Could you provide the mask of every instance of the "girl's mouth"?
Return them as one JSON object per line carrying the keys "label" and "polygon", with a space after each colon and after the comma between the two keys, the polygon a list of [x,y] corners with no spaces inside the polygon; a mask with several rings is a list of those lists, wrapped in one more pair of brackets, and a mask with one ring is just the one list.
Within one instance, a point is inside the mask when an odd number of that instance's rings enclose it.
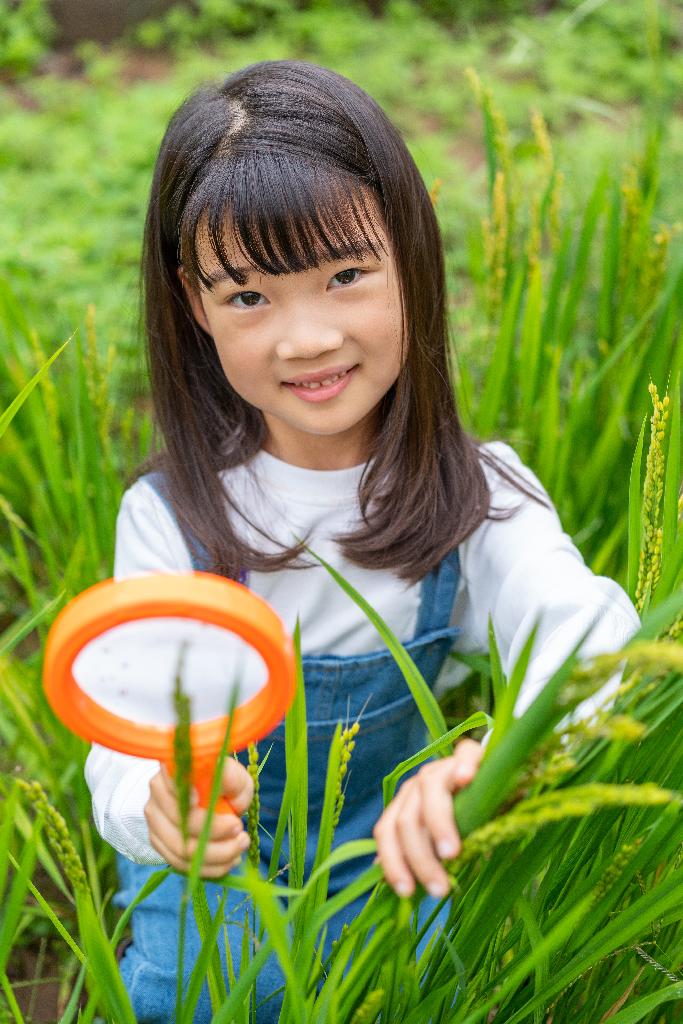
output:
{"label": "girl's mouth", "polygon": [[284,386],[299,398],[309,402],[321,402],[336,396],[346,387],[357,366],[352,367],[341,373],[333,374],[319,382],[310,382],[297,384],[285,382]]}

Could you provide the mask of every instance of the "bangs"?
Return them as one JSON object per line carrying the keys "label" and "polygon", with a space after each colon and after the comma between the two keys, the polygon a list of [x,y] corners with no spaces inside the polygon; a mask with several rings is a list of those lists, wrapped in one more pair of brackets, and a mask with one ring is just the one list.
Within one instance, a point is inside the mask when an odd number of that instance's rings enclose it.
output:
{"label": "bangs", "polygon": [[[179,244],[180,261],[191,279],[209,289],[224,275],[209,272],[203,264],[199,248],[207,243],[226,275],[240,285],[246,284],[248,270],[276,276],[318,268],[324,262],[379,257],[386,247],[377,229],[382,226],[375,192],[361,180],[319,160],[315,162],[296,153],[266,149],[215,157],[202,183],[189,197],[181,218]],[[244,259],[237,265],[231,262],[226,245],[231,235]]]}

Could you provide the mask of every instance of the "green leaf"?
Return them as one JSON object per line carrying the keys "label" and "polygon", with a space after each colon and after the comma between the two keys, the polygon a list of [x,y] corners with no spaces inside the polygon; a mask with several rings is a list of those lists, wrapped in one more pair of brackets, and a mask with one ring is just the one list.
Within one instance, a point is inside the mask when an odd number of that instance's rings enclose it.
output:
{"label": "green leaf", "polygon": [[[523,897],[519,897],[516,904],[516,909],[522,919],[529,940],[529,944],[532,950],[542,949],[541,945],[543,936],[537,919],[529,901]],[[548,955],[542,955],[535,967],[535,995],[542,991],[549,975],[549,959]],[[542,1010],[539,1008],[534,1011],[534,1024],[543,1024],[544,1016]]]}
{"label": "green leaf", "polygon": [[540,264],[536,262],[531,269],[521,337],[519,374],[520,388],[521,419],[530,434],[532,429],[531,414],[537,396],[538,374],[541,343],[541,328],[542,280]]}
{"label": "green leaf", "polygon": [[638,575],[639,559],[642,541],[641,511],[642,503],[641,467],[645,428],[647,420],[647,415],[643,419],[631,467],[629,486],[628,528],[628,594],[634,601]]}
{"label": "green leaf", "polygon": [[[541,620],[541,615],[532,626],[510,675],[510,679],[500,695],[495,700],[493,731],[488,743],[488,749],[494,750],[498,745],[510,726],[518,696],[527,671],[533,647]],[[496,651],[496,659],[499,657]]]}
{"label": "green leaf", "polygon": [[8,961],[19,922],[27,889],[27,881],[31,876],[35,865],[38,839],[41,829],[41,822],[37,821],[34,825],[33,832],[26,842],[22,851],[18,869],[15,873],[9,888],[9,892],[3,900],[0,918],[0,974],[4,974]]}
{"label": "green leaf", "polygon": [[4,413],[0,417],[0,438],[2,436],[16,414],[34,389],[46,373],[52,364],[64,350],[72,338],[68,338],[43,365],[31,379],[22,389]]}
{"label": "green leaf", "polygon": [[679,1001],[683,1000],[683,982],[677,982],[639,999],[628,1007],[620,1011],[610,1019],[610,1024],[636,1024],[644,1018],[659,1006],[666,1002]]}
{"label": "green leaf", "polygon": [[556,452],[561,434],[560,425],[560,372],[562,352],[559,346],[553,346],[550,355],[550,364],[544,379],[544,393],[541,414],[539,450],[537,458],[538,476],[546,485],[549,491],[552,491],[551,483],[557,463],[556,458]]}
{"label": "green leaf", "polygon": [[525,278],[525,267],[520,265],[516,272],[513,284],[505,300],[499,333],[494,351],[489,364],[484,391],[478,406],[479,412],[477,426],[477,432],[485,437],[490,435],[501,418],[501,409],[504,396],[512,390],[511,379],[511,367],[515,330],[518,318],[522,292]]}
{"label": "green leaf", "polygon": [[82,947],[88,958],[88,969],[92,991],[97,991],[102,1005],[108,1015],[118,1024],[136,1024],[135,1016],[126,990],[121,977],[115,956],[100,921],[97,916],[90,894],[85,892],[78,892],[76,897],[79,928]]}
{"label": "green leaf", "polygon": [[494,709],[502,705],[507,684],[507,680],[504,674],[491,613],[489,611],[487,628],[491,674],[491,678],[493,693]]}
{"label": "green leaf", "polygon": [[218,935],[224,922],[224,909],[227,890],[223,892],[212,920],[204,887],[199,886],[193,895],[193,903],[201,944],[200,952],[194,965],[186,991],[178,1024],[192,1024],[204,981],[208,980],[212,1011],[216,1012],[227,998],[227,991],[221,965],[220,952],[217,942]]}
{"label": "green leaf", "polygon": [[585,287],[586,278],[588,273],[591,243],[604,209],[605,190],[608,184],[608,174],[604,172],[599,175],[592,193],[585,208],[575,263],[569,281],[569,288],[558,326],[557,337],[558,347],[562,350],[566,350],[574,332],[579,302]]}
{"label": "green leaf", "polygon": [[[24,875],[24,879],[27,889],[36,901],[47,918],[52,924],[60,936],[69,947],[81,963],[85,964],[87,958],[76,942],[62,923],[52,907],[37,889],[29,877]],[[23,874],[23,869],[20,865],[10,853],[10,861],[12,865],[18,873]]]}
{"label": "green leaf", "polygon": [[341,760],[341,740],[342,726],[338,721],[329,747],[324,796],[318,832],[318,838],[313,867],[314,871],[329,855],[334,835],[333,816],[336,800],[336,789],[339,778],[339,771]]}
{"label": "green leaf", "polygon": [[376,611],[340,574],[319,555],[307,548],[309,552],[328,572],[339,585],[361,609],[376,629],[397,663],[412,694],[429,733],[432,739],[439,739],[447,729],[447,725],[438,703],[431,690],[408,653]]}
{"label": "green leaf", "polygon": [[446,752],[450,754],[453,742],[466,732],[482,726],[491,727],[493,723],[493,718],[483,712],[477,712],[449,731],[441,738],[432,742],[414,755],[398,764],[394,770],[383,778],[383,800],[385,808],[393,798],[398,781],[411,769],[425,762],[431,757]]}
{"label": "green leaf", "polygon": [[300,979],[295,970],[291,952],[291,944],[287,926],[288,920],[287,915],[283,913],[274,894],[274,887],[263,881],[248,864],[247,873],[251,883],[250,887],[253,899],[264,924],[286,980],[285,999],[297,1024],[305,1024],[306,1020],[305,998]]}
{"label": "green leaf", "polygon": [[[579,953],[559,970],[554,972],[545,990],[531,1000],[517,1013],[510,1018],[507,1024],[520,1024],[535,1007],[544,1007],[570,983],[588,971],[604,957],[636,940],[651,923],[671,910],[679,914],[683,913],[683,888],[680,880],[675,873],[637,899],[596,932]],[[528,971],[532,957],[521,963],[503,986],[499,995],[512,988]],[[546,936],[538,949],[545,953],[546,947],[556,946],[556,942],[550,943],[552,932]],[[590,905],[590,895],[578,904],[587,910]],[[577,924],[574,913],[570,913],[573,925]],[[561,922],[558,928],[563,930]]]}
{"label": "green leaf", "polygon": [[674,547],[678,531],[678,500],[681,481],[681,384],[679,379],[671,395],[671,417],[664,489],[662,532],[662,567],[666,566]]}
{"label": "green leaf", "polygon": [[[21,1012],[20,1008],[15,996],[9,979],[3,970],[0,974],[0,987],[4,993],[6,1000],[16,1024],[26,1024],[25,1019]],[[8,1020],[8,1018],[3,1019]]]}
{"label": "green leaf", "polygon": [[[214,1011],[227,999],[227,991],[217,941],[217,936],[224,917],[223,911],[227,890],[223,891],[219,905],[212,918],[207,899],[204,885],[199,885],[193,894],[193,907],[202,944],[200,956],[202,967],[197,969],[198,976],[202,981],[208,964],[208,981],[212,1007]],[[191,1017],[188,1017],[188,1024],[191,1024]]]}
{"label": "green leaf", "polygon": [[[300,638],[300,625],[297,619],[294,635],[296,666],[296,691],[294,700],[286,717],[285,732],[285,746],[287,779],[292,778],[291,797],[291,819],[289,852],[290,862],[289,883],[297,887],[303,884],[307,841],[308,813],[308,747],[306,702]],[[273,849],[273,859],[277,852]]]}
{"label": "green leaf", "polygon": [[59,1020],[58,1024],[73,1024],[77,1017],[80,1011],[80,999],[87,974],[86,964],[82,964],[79,970],[78,975],[74,984],[67,1004],[62,1015]]}
{"label": "green leaf", "polygon": [[11,785],[8,797],[4,791],[4,784],[0,783],[0,795],[3,799],[3,814],[0,820],[0,906],[4,905],[4,894],[8,871],[10,853],[9,848],[14,829],[14,819],[18,802],[18,788],[16,784]]}
{"label": "green leaf", "polygon": [[471,783],[455,797],[454,809],[459,831],[463,838],[490,818],[515,787],[520,771],[532,752],[550,730],[570,709],[559,704],[558,697],[578,659],[578,651],[591,631],[592,625],[578,641],[569,655],[548,681],[530,706],[521,717],[514,719],[496,747],[492,750],[488,746],[477,774]]}

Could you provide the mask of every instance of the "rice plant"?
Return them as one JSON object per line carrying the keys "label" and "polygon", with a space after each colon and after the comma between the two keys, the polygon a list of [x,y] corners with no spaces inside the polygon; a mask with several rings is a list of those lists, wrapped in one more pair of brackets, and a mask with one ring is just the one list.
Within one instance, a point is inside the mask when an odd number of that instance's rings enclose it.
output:
{"label": "rice plant", "polygon": [[[342,784],[356,745],[364,742],[362,722],[339,727],[330,750],[319,849],[312,873],[304,872],[308,783],[305,704],[301,682],[286,724],[287,782],[269,871],[258,867],[255,855],[223,884],[245,894],[242,964],[217,962],[214,943],[222,918],[209,912],[199,880],[202,843],[187,882],[187,913],[195,914],[205,944],[188,987],[178,987],[178,1019],[190,1020],[202,983],[208,981],[216,1024],[258,1021],[255,981],[266,958],[276,955],[287,983],[282,1022],[411,1022],[578,1024],[676,1021],[683,992],[681,849],[683,626],[683,503],[681,499],[681,266],[667,264],[672,229],[653,220],[656,179],[640,168],[598,179],[576,224],[563,210],[561,182],[547,130],[537,114],[532,125],[542,178],[528,218],[520,208],[504,124],[483,84],[471,76],[484,117],[490,176],[490,208],[481,230],[483,319],[470,342],[489,338],[494,351],[475,405],[476,364],[457,366],[458,395],[475,433],[507,436],[542,478],[575,540],[592,548],[591,568],[620,576],[643,618],[641,632],[624,650],[584,665],[571,655],[522,718],[512,718],[513,694],[523,679],[524,659],[503,679],[495,652],[469,662],[496,694],[494,729],[480,773],[454,803],[464,847],[449,869],[453,884],[446,927],[417,955],[429,924],[420,922],[421,891],[406,901],[392,894],[375,865],[330,899],[330,868],[374,851],[370,837],[335,848],[334,831],[344,813]],[[27,1021],[11,979],[12,954],[41,922],[53,934],[69,984],[58,1021],[134,1020],[113,956],[133,908],[116,920],[109,904],[114,883],[111,851],[91,833],[89,795],[81,772],[87,747],[54,721],[39,684],[42,643],[62,602],[109,573],[115,515],[127,472],[149,447],[151,432],[146,416],[116,409],[107,388],[107,369],[116,353],[98,358],[93,311],[84,342],[76,335],[49,357],[5,284],[0,285],[3,391],[17,396],[0,419],[0,660],[0,768],[3,772],[0,823],[0,988],[7,1020]],[[428,757],[446,755],[459,736],[488,722],[483,710],[448,721],[401,645],[347,580],[336,580],[359,603],[396,659],[424,718],[429,745],[379,783],[388,803],[406,771]],[[621,668],[625,670],[614,708],[557,729],[573,708]],[[329,917],[361,895],[366,905],[325,954],[324,933]],[[252,749],[248,758],[255,781],[268,769],[267,751]],[[247,818],[254,851],[259,828],[257,796]],[[289,850],[287,875],[275,877],[284,842]],[[136,903],[167,877],[167,868],[156,873]]]}
{"label": "rice plant", "polygon": [[[259,947],[216,1009],[214,1022],[246,1019],[258,968],[274,950],[289,983],[281,1020],[379,1020],[401,1020],[498,1021],[594,1019],[637,1020],[681,996],[683,981],[678,970],[681,938],[680,831],[682,760],[676,725],[680,725],[683,654],[678,643],[653,639],[683,604],[676,592],[644,624],[641,634],[622,652],[596,659],[592,666],[579,668],[571,657],[521,719],[509,721],[472,785],[456,798],[456,813],[465,841],[461,855],[450,865],[453,887],[448,925],[416,963],[415,952],[421,936],[416,914],[421,896],[402,901],[381,882],[380,869],[374,866],[330,900],[325,879],[332,864],[367,853],[375,844],[363,839],[332,850],[341,769],[347,762],[339,728],[331,749],[319,855],[312,874],[294,887],[292,865],[287,888],[267,882],[252,865],[225,880],[226,887],[242,889],[253,902],[265,932]],[[76,903],[79,933],[67,941],[89,970],[90,999],[113,1021],[132,1020],[112,956],[121,926],[109,940],[96,914],[86,877],[62,819],[48,804],[41,786],[16,783],[9,805],[18,812],[18,791],[44,824],[59,870]],[[602,713],[568,733],[564,742],[552,730],[562,716],[609,677],[625,656],[629,664],[614,713]],[[330,914],[365,891],[371,897],[324,962],[320,935]],[[199,965],[207,972],[219,923],[204,911],[205,943]],[[302,812],[295,799],[284,802],[279,828],[292,829]],[[7,901],[0,934],[11,936],[17,920],[16,900]],[[8,854],[15,869],[13,894],[29,885],[30,871]],[[288,760],[287,787],[300,794],[301,760]],[[298,705],[289,713],[288,724],[301,727],[306,707],[299,689]],[[201,909],[201,887],[191,873],[187,888]],[[184,995],[191,1002],[197,998],[199,977]],[[617,1016],[614,1007],[629,1004],[629,1016]],[[454,736],[443,736],[439,747],[447,750]],[[13,823],[7,814],[2,830],[9,835]],[[628,1000],[637,985],[638,1000]]]}
{"label": "rice plant", "polygon": [[[471,429],[481,437],[496,435],[508,439],[534,468],[552,496],[566,529],[589,547],[592,570],[619,578],[627,547],[627,480],[618,469],[629,457],[648,404],[641,381],[651,379],[661,393],[674,384],[683,366],[682,310],[683,276],[680,247],[672,244],[681,227],[664,224],[656,216],[657,176],[651,171],[657,148],[622,169],[604,169],[581,210],[565,209],[562,171],[557,168],[547,127],[538,111],[530,117],[539,170],[532,188],[521,186],[504,119],[476,72],[470,69],[469,77],[483,117],[489,180],[489,211],[482,221],[482,240],[471,266],[486,317],[463,346],[473,357],[457,359],[458,397]],[[529,210],[519,209],[524,195],[530,195]],[[487,353],[483,367],[476,352]]]}

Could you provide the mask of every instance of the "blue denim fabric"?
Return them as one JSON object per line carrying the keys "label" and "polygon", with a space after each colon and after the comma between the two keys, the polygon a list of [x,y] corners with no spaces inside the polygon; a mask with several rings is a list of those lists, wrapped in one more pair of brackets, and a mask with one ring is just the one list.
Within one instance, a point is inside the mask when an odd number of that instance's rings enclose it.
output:
{"label": "blue denim fabric", "polygon": [[[360,716],[360,729],[349,768],[344,806],[333,845],[369,836],[383,809],[382,778],[427,743],[425,726],[406,683],[388,649],[367,654],[347,657],[329,655],[303,658],[309,745],[309,808],[306,872],[312,868],[324,791],[329,747],[337,722],[351,723]],[[119,967],[139,1024],[168,1024],[174,1017],[180,899],[185,885],[185,877],[173,873],[132,914],[133,942],[125,951]],[[460,628],[448,626],[459,579],[459,557],[456,549],[422,580],[419,614],[414,638],[405,645],[424,678],[433,685]],[[266,872],[285,781],[284,723],[260,741],[261,751],[272,749],[260,777],[261,860]],[[120,889],[113,902],[125,908],[156,868],[138,864],[118,855]],[[233,962],[238,971],[246,903],[244,893],[228,890],[225,914]],[[276,958],[272,956],[257,980],[257,998],[260,1003],[285,983]],[[340,890],[369,864],[372,857],[349,861],[330,872],[330,893]],[[329,920],[325,949],[326,954],[345,921],[352,921],[366,901],[363,896]],[[184,974],[188,978],[201,944],[191,908],[187,918]],[[273,1024],[278,1020],[282,999],[281,991],[256,1011],[258,1024]],[[194,1017],[195,1024],[208,1024],[212,1015],[206,984]],[[205,882],[210,909],[215,908],[224,890],[219,884]],[[419,917],[423,922],[439,902],[428,898],[422,901]],[[445,906],[431,928],[444,925],[449,905]],[[224,934],[218,940],[225,964]],[[280,866],[286,865],[288,853],[285,847]],[[245,752],[239,758],[246,764]]]}

